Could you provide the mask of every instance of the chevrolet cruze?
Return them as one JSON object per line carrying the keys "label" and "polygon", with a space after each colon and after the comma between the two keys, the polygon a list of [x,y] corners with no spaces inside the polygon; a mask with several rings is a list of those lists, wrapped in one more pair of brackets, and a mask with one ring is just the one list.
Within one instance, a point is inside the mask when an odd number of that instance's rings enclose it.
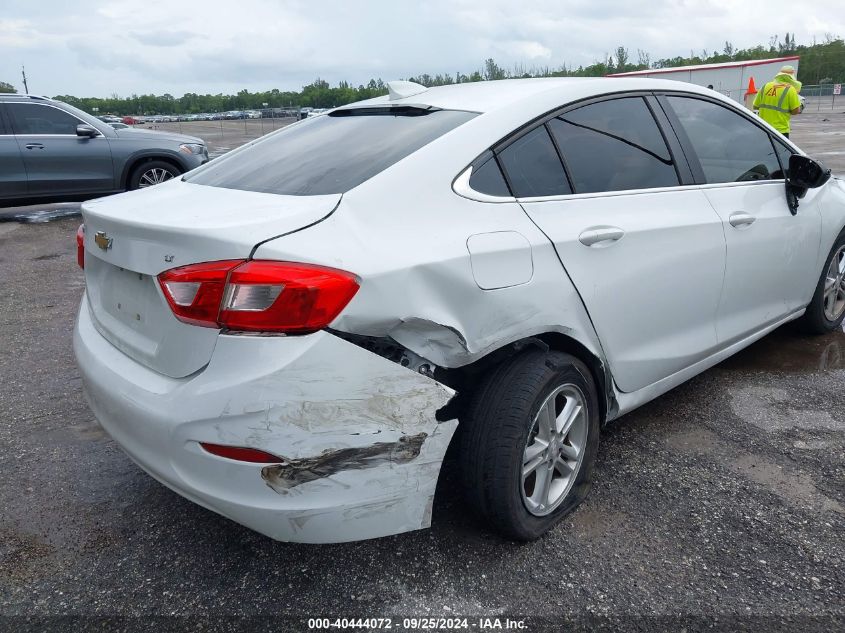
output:
{"label": "chevrolet cruze", "polygon": [[183,496],[273,538],[288,541],[329,542],[371,538],[429,526],[441,461],[454,442],[466,498],[493,529],[523,541],[541,536],[583,501],[590,487],[602,426],[694,376],[793,319],[817,334],[840,328],[845,310],[845,185],[746,109],[711,91],[667,80],[609,78],[498,81],[430,88],[406,82],[390,83],[390,94],[299,121],[161,186],[85,203],[78,244],[87,286],[76,324],[74,346],[91,408],[103,427],[142,469]]}

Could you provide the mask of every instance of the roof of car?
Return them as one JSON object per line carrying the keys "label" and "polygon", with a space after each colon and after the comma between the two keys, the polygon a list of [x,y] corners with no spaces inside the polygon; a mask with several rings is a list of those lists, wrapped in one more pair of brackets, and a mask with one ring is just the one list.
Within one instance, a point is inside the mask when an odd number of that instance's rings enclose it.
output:
{"label": "roof of car", "polygon": [[473,82],[434,87],[410,96],[398,99],[392,99],[386,95],[344,106],[353,107],[380,105],[422,105],[448,109],[467,110],[484,113],[510,106],[522,102],[531,102],[535,97],[557,92],[565,103],[567,93],[578,94],[578,99],[591,94],[598,95],[618,91],[641,90],[680,90],[709,94],[713,92],[694,85],[671,80],[644,78],[615,78],[599,77],[571,78],[536,78]]}
{"label": "roof of car", "polygon": [[22,100],[29,99],[43,101],[53,101],[47,97],[39,95],[30,94],[8,93],[0,93],[0,99]]}

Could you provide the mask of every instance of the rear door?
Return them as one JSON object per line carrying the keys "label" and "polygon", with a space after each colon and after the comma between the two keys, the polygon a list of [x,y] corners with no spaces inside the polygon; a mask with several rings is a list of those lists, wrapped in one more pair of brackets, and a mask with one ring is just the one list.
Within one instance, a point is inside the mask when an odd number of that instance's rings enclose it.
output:
{"label": "rear door", "polygon": [[675,138],[665,137],[654,117],[663,118],[655,101],[642,95],[602,99],[570,108],[499,151],[498,156],[512,189],[531,218],[554,243],[560,259],[582,297],[599,336],[619,388],[629,393],[658,381],[711,354],[716,348],[715,312],[723,285],[725,248],[721,221],[701,191],[690,185],[691,175]]}
{"label": "rear door", "polygon": [[27,102],[23,103],[7,103],[6,108],[28,176],[29,193],[43,195],[108,192],[115,190],[115,180],[110,147],[107,139],[102,135],[92,138],[76,136],[76,126],[84,122],[67,112],[47,103]]}
{"label": "rear door", "polygon": [[796,215],[791,213],[786,200],[783,162],[788,167],[788,149],[778,141],[774,141],[767,130],[750,118],[723,104],[687,95],[669,95],[661,99],[688,151],[697,180],[703,184],[702,189],[723,223],[727,249],[725,285],[718,311],[717,326],[720,343],[727,345],[748,335],[806,305],[814,291],[820,270],[816,270],[821,228],[821,216],[812,191],[803,199]]}
{"label": "rear door", "polygon": [[12,198],[27,195],[27,176],[22,157],[15,137],[12,133],[11,127],[4,118],[4,104],[0,104],[0,198]]}

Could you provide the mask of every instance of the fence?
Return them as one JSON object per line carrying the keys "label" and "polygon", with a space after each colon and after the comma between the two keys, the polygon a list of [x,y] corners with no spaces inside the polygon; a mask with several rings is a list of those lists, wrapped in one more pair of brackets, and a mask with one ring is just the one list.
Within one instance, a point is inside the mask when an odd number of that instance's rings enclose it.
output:
{"label": "fence", "polygon": [[226,113],[206,115],[200,118],[190,115],[177,115],[147,116],[144,124],[147,129],[159,129],[195,135],[205,138],[216,136],[223,137],[233,134],[239,134],[245,137],[256,138],[285,126],[298,119],[300,115],[296,112],[266,110],[262,111],[253,111],[254,116],[240,115],[242,116],[227,115]]}
{"label": "fence", "polygon": [[834,94],[835,86],[839,85],[841,91],[841,84],[831,84],[809,85],[802,85],[801,95],[806,99],[805,111],[831,111],[837,108],[845,109],[845,95],[839,94]]}

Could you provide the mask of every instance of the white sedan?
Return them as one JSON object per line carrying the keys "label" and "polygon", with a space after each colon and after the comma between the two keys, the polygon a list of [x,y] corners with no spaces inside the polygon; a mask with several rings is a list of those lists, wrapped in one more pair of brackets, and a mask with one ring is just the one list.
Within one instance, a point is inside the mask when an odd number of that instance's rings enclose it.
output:
{"label": "white sedan", "polygon": [[342,107],[279,130],[163,185],[85,203],[78,243],[87,286],[76,324],[74,346],[91,408],[103,427],[142,469],[183,496],[277,540],[336,543],[429,527],[441,461],[454,442],[466,499],[491,527],[514,539],[534,540],[582,502],[589,491],[602,425],[688,380],[790,320],[801,319],[807,330],[821,334],[841,327],[845,304],[845,185],[756,117],[728,99],[691,85],[651,78],[500,80],[427,89],[407,82],[390,83],[390,95]]}

